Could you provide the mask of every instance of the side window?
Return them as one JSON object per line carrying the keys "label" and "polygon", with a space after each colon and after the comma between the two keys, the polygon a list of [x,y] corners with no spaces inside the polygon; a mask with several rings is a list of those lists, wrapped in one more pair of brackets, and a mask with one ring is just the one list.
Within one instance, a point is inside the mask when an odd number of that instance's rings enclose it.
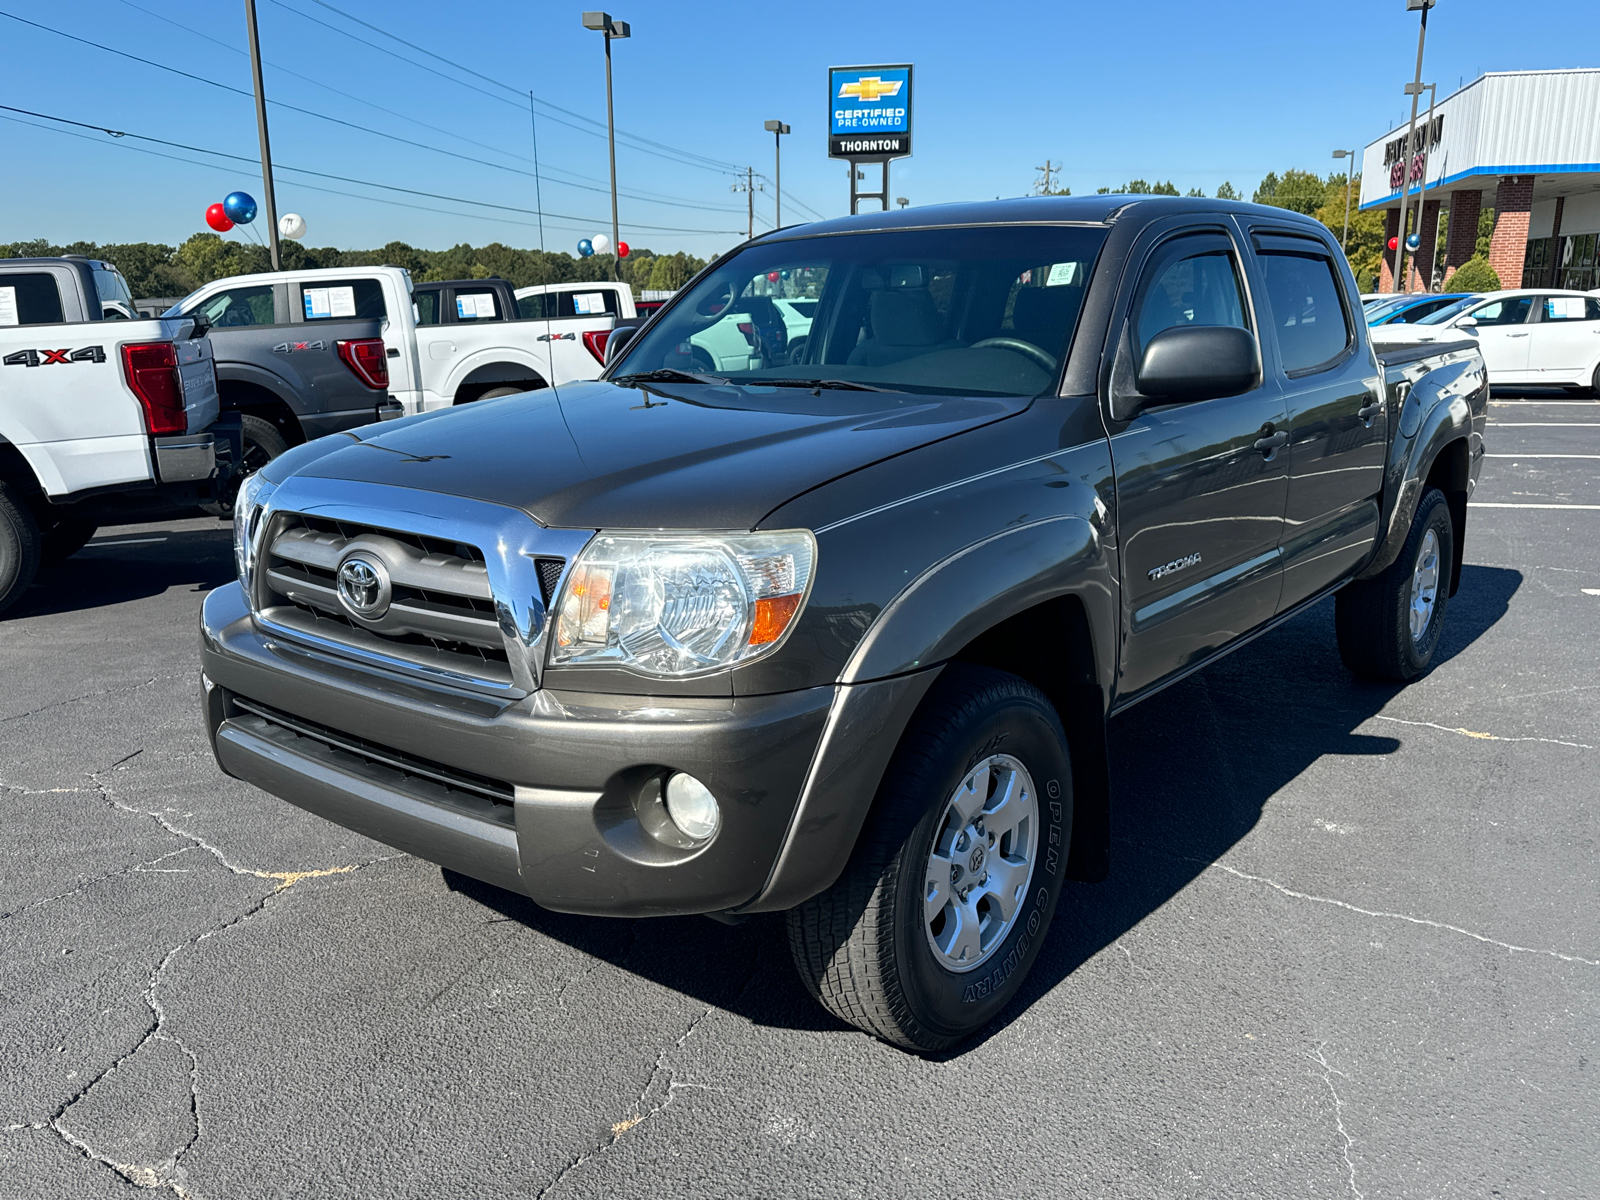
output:
{"label": "side window", "polygon": [[1567,321],[1582,321],[1600,319],[1600,304],[1594,300],[1579,296],[1548,296],[1543,298],[1543,311],[1542,318],[1544,322]]}
{"label": "side window", "polygon": [[440,324],[439,307],[440,292],[435,290],[419,290],[414,293],[413,298],[416,306],[417,324],[422,327]]}
{"label": "side window", "polygon": [[229,327],[274,324],[273,288],[270,284],[226,290],[212,295],[190,310],[203,313],[212,326]]}
{"label": "side window", "polygon": [[305,321],[357,318],[373,318],[384,319],[388,317],[380,281],[376,279],[361,279],[350,281],[329,281],[303,285],[302,292]]}
{"label": "side window", "polygon": [[1264,252],[1260,257],[1271,316],[1285,373],[1292,376],[1328,365],[1351,344],[1352,336],[1331,262],[1324,258]]}
{"label": "side window", "polygon": [[103,302],[120,302],[132,309],[134,301],[125,279],[116,269],[97,267],[92,272],[99,299]]}
{"label": "side window", "polygon": [[523,319],[546,319],[550,314],[550,295],[546,293],[537,293],[531,295],[518,297],[517,301],[519,316]]}
{"label": "side window", "polygon": [[619,310],[617,294],[613,289],[608,288],[591,292],[581,291],[565,291],[555,294],[557,305],[553,316],[557,318],[576,318],[618,314]]}
{"label": "side window", "polygon": [[500,310],[495,291],[489,288],[479,289],[467,289],[459,288],[454,290],[455,319],[459,322],[493,321],[505,319],[505,314]]}
{"label": "side window", "polygon": [[50,272],[0,274],[0,326],[7,326],[62,323],[64,318],[59,288],[55,278]]}
{"label": "side window", "polygon": [[1474,310],[1469,315],[1480,325],[1516,325],[1525,323],[1532,309],[1532,297],[1522,296],[1493,301]]}
{"label": "side window", "polygon": [[1232,252],[1219,248],[1175,259],[1160,266],[1145,287],[1139,301],[1136,329],[1140,353],[1156,334],[1168,328],[1187,326],[1226,326],[1249,328],[1237,267]]}

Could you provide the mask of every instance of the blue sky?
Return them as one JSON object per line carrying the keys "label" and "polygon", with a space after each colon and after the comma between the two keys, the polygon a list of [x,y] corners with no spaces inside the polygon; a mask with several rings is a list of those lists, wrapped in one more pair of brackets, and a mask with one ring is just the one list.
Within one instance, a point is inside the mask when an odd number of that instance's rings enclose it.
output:
{"label": "blue sky", "polygon": [[[742,238],[746,217],[733,166],[773,173],[768,117],[788,121],[783,177],[790,197],[829,217],[847,211],[846,166],[826,158],[826,68],[831,64],[910,61],[916,65],[915,157],[894,164],[891,191],[917,204],[1028,193],[1047,157],[1076,194],[1139,177],[1213,190],[1227,179],[1247,194],[1268,170],[1332,168],[1331,149],[1364,145],[1405,115],[1417,22],[1401,0],[1358,0],[1310,5],[1252,0],[1154,0],[1117,4],[698,4],[618,0],[612,16],[632,22],[633,38],[615,43],[617,127],[642,140],[618,146],[623,239],[635,245],[707,255]],[[527,89],[536,94],[545,246],[571,250],[581,236],[610,229],[604,136],[605,101],[601,37],[580,27],[581,6],[524,1],[258,0],[268,98],[376,131],[368,132],[279,106],[269,110],[276,162],[361,181],[357,184],[279,170],[278,208],[305,216],[309,245],[540,243]],[[0,240],[179,241],[201,227],[204,207],[237,187],[261,198],[258,167],[1,112]],[[0,103],[253,160],[257,140],[251,99],[0,17]],[[1600,7],[1588,0],[1440,0],[1431,17],[1425,77],[1446,92],[1485,71],[1597,65]],[[243,0],[178,6],[167,0],[0,0],[1,11],[249,92]],[[757,230],[772,225],[771,181],[756,196]],[[812,215],[786,203],[785,224]],[[414,196],[374,183],[452,198]]]}

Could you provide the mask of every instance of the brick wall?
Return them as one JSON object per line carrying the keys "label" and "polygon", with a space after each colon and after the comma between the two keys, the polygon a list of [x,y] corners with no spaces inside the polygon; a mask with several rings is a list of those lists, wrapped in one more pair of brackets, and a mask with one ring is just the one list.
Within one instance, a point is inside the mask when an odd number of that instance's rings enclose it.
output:
{"label": "brick wall", "polygon": [[1499,276],[1503,287],[1516,288],[1521,286],[1530,222],[1534,176],[1503,176],[1497,185],[1494,228],[1489,253],[1489,263]]}
{"label": "brick wall", "polygon": [[1380,272],[1377,290],[1384,293],[1393,291],[1394,271],[1394,253],[1388,249],[1389,240],[1397,236],[1399,227],[1399,213],[1398,208],[1385,209],[1385,229],[1381,252]]}
{"label": "brick wall", "polygon": [[1454,272],[1474,254],[1482,202],[1482,192],[1474,190],[1452,192],[1445,259],[1445,270],[1443,281],[1446,285]]}
{"label": "brick wall", "polygon": [[1408,291],[1428,291],[1431,282],[1437,241],[1440,200],[1430,198],[1425,200],[1419,230],[1420,244],[1415,254],[1411,257],[1408,269]]}

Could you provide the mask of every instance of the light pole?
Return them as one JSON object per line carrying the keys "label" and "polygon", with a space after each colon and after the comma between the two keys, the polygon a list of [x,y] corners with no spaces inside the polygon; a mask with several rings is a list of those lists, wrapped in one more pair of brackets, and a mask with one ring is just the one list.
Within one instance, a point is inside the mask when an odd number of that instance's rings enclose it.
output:
{"label": "light pole", "polygon": [[1407,11],[1419,11],[1421,15],[1414,82],[1406,85],[1405,92],[1412,98],[1402,175],[1398,234],[1394,262],[1395,272],[1394,283],[1396,292],[1405,292],[1406,222],[1411,164],[1414,151],[1415,123],[1420,94],[1424,88],[1421,81],[1427,14],[1436,0],[1406,0]]}
{"label": "light pole", "polygon": [[[1420,152],[1423,162],[1422,176],[1420,181],[1417,205],[1418,248],[1420,252],[1425,212],[1425,200],[1427,188],[1427,176],[1430,156],[1429,149],[1436,97],[1436,84],[1431,83],[1424,85],[1430,92],[1430,103]],[[1425,292],[1431,291],[1435,262],[1437,255],[1437,223],[1434,235],[1435,243],[1430,258],[1429,278],[1422,281]]]}
{"label": "light pole", "polygon": [[902,210],[909,204],[909,200],[904,197],[899,197],[895,199],[897,204]]}
{"label": "light pole", "polygon": [[764,124],[765,129],[774,134],[775,142],[775,228],[781,228],[781,136],[790,133],[790,126],[777,120],[767,120]]}
{"label": "light pole", "polygon": [[280,270],[280,247],[269,139],[255,5],[254,0],[245,0],[261,159],[265,208],[270,239],[269,243],[271,264],[274,271]]}
{"label": "light pole", "polygon": [[1335,150],[1331,156],[1336,160],[1349,158],[1350,166],[1347,170],[1346,197],[1344,220],[1344,228],[1340,246],[1348,258],[1348,234],[1350,199],[1350,194],[1353,187],[1353,167],[1356,152],[1352,150]]}
{"label": "light pole", "polygon": [[620,245],[618,215],[615,152],[611,43],[614,38],[629,38],[631,30],[628,22],[616,21],[606,12],[583,12],[582,21],[584,28],[603,32],[605,43],[606,79],[612,222],[612,237],[614,278],[620,281],[620,256],[615,249]]}

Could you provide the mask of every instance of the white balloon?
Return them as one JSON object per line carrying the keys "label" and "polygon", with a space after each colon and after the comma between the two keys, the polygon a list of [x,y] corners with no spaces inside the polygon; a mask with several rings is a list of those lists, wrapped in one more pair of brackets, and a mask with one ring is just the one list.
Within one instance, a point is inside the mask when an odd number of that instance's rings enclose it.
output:
{"label": "white balloon", "polygon": [[596,254],[602,254],[607,252],[610,247],[610,240],[608,236],[602,232],[593,236],[590,240]]}
{"label": "white balloon", "polygon": [[306,232],[306,222],[301,215],[294,213],[287,213],[280,218],[279,225],[280,234],[285,237],[296,240],[303,238]]}

